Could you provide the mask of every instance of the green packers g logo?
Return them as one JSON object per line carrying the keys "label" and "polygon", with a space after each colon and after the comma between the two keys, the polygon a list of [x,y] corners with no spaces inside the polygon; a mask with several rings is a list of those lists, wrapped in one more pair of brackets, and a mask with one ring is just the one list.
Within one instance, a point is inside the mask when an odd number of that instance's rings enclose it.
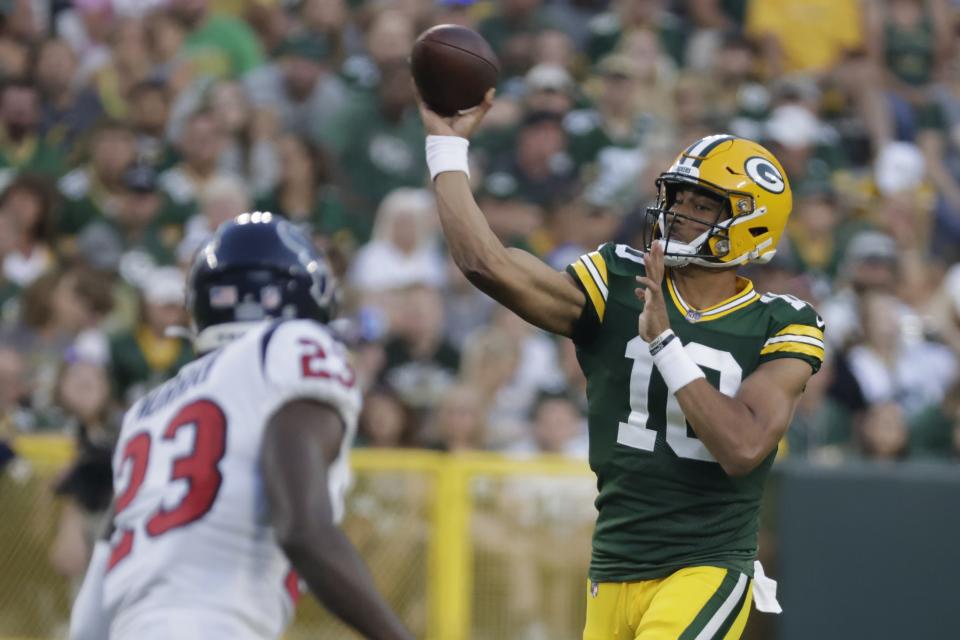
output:
{"label": "green packers g logo", "polygon": [[783,192],[785,188],[785,181],[779,170],[768,160],[760,156],[752,156],[746,160],[744,167],[746,174],[757,184],[762,188],[772,193],[778,194]]}

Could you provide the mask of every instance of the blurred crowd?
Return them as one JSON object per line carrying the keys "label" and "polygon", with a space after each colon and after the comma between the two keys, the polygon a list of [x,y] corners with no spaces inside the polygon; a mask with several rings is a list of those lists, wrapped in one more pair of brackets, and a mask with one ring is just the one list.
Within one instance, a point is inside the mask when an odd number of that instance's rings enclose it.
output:
{"label": "blurred crowd", "polygon": [[781,453],[823,459],[960,459],[960,1],[945,0],[2,0],[0,15],[0,466],[16,460],[15,434],[62,432],[76,438],[81,455],[57,485],[84,512],[101,510],[110,485],[109,452],[123,409],[193,357],[184,309],[184,276],[193,256],[219,223],[244,210],[268,210],[302,224],[327,253],[344,289],[342,335],[352,345],[366,396],[358,445],[586,456],[585,386],[571,341],[540,333],[472,288],[446,256],[428,181],[408,59],[416,34],[437,23],[473,26],[491,42],[502,63],[496,103],[470,148],[476,199],[502,242],[529,250],[558,269],[605,241],[640,245],[645,208],[655,196],[654,180],[680,150],[701,136],[726,131],[762,142],[783,162],[794,190],[794,211],[773,263],[748,270],[758,289],[811,300],[827,322],[828,362],[809,384]]}

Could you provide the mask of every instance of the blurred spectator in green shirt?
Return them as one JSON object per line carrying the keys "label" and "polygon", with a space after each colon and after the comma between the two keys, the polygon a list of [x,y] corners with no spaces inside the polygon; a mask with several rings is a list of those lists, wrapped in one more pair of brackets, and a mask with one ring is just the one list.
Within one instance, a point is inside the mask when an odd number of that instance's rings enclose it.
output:
{"label": "blurred spectator in green shirt", "polygon": [[821,292],[829,291],[831,282],[836,277],[843,254],[844,242],[847,235],[842,227],[843,217],[837,195],[829,183],[815,180],[800,183],[794,191],[795,200],[793,213],[788,223],[786,237],[781,240],[782,246],[779,250],[792,264],[792,268],[798,272],[804,272],[822,283]]}
{"label": "blurred spectator in green shirt", "polygon": [[303,0],[299,5],[299,16],[303,24],[304,33],[316,35],[325,39],[331,48],[331,59],[338,65],[344,61],[348,53],[361,49],[363,37],[347,4],[346,0]]}
{"label": "blurred spectator in green shirt", "polygon": [[478,204],[485,215],[492,230],[504,245],[531,250],[528,239],[543,223],[544,209],[531,201],[526,197],[517,178],[508,171],[494,168],[485,176],[476,196]]}
{"label": "blurred spectator in green shirt", "polygon": [[18,171],[30,171],[54,177],[62,173],[65,167],[65,159],[62,153],[49,143],[40,133],[41,97],[35,84],[27,81],[12,80],[0,86],[0,183],[9,182]]}
{"label": "blurred spectator in green shirt", "polygon": [[531,111],[526,114],[517,132],[513,148],[492,161],[488,182],[495,186],[498,181],[506,188],[510,180],[515,184],[519,197],[542,207],[563,200],[571,195],[577,175],[577,167],[568,150],[568,135],[563,126],[563,116],[549,111]]}
{"label": "blurred spectator in green shirt", "polygon": [[736,129],[748,137],[757,137],[756,132],[742,127],[753,126],[767,114],[772,97],[768,88],[762,83],[757,46],[740,32],[732,31],[723,35],[700,82],[705,83],[710,97],[710,112],[718,126]]}
{"label": "blurred spectator in green shirt", "polygon": [[650,30],[657,35],[661,46],[677,65],[683,65],[687,37],[686,28],[676,15],[667,10],[667,0],[612,0],[611,9],[596,16],[589,23],[590,35],[587,47],[587,53],[590,59],[596,62],[606,55],[614,51],[621,43],[623,38],[633,31],[640,29]]}
{"label": "blurred spectator in green shirt", "polygon": [[137,139],[137,157],[139,161],[147,163],[162,171],[173,165],[177,161],[176,153],[166,138],[166,129],[170,111],[170,95],[167,86],[160,80],[145,80],[135,85],[128,94],[129,109],[128,116],[129,123]]}
{"label": "blurred spectator in green shirt", "polygon": [[596,162],[599,155],[605,148],[614,147],[627,148],[638,147],[657,122],[657,115],[662,109],[646,109],[643,104],[655,99],[642,74],[645,67],[624,53],[605,57],[596,67],[594,77],[587,81],[586,90],[595,106],[573,111],[564,118],[564,128],[569,136],[571,155],[579,166]]}
{"label": "blurred spectator in green shirt", "polygon": [[686,16],[689,23],[690,33],[686,48],[686,66],[698,72],[703,72],[713,66],[712,61],[725,38],[725,34],[737,33],[740,40],[745,40],[741,34],[746,16],[747,0],[692,0],[686,3]]}
{"label": "blurred spectator in green shirt", "polygon": [[123,174],[136,158],[136,139],[129,126],[117,121],[109,121],[100,125],[91,135],[89,146],[89,162],[69,172],[58,181],[58,187],[63,200],[57,223],[58,232],[64,236],[72,236],[78,233],[89,223],[114,216],[124,190]]}
{"label": "blurred spectator in green shirt", "polygon": [[542,0],[502,0],[496,4],[496,12],[478,24],[477,30],[489,43],[498,56],[501,66],[502,78],[523,74],[532,66],[536,34],[550,26],[542,9]]}
{"label": "blurred spectator in green shirt", "polygon": [[553,63],[542,63],[534,66],[521,78],[516,78],[503,87],[503,91],[498,93],[495,105],[471,145],[472,155],[484,165],[491,158],[497,158],[510,152],[515,144],[518,130],[527,112],[546,112],[564,118],[576,104],[577,93],[574,79],[564,66]]}
{"label": "blurred spectator in green shirt", "polygon": [[942,69],[954,38],[947,0],[887,0],[883,2],[872,2],[865,5],[868,28],[868,48],[878,69],[882,70],[883,88],[889,101],[898,139],[911,141],[916,137],[918,121],[930,107],[932,81],[942,75]]}
{"label": "blurred spectator in green shirt", "polygon": [[187,322],[184,297],[185,275],[176,267],[162,267],[151,272],[141,285],[141,309],[136,326],[129,330],[110,337],[110,361],[109,369],[115,398],[127,406],[157,385],[172,377],[185,364],[193,359],[193,351],[188,341],[181,337],[168,337],[165,332],[172,327],[184,326]]}
{"label": "blurred spectator in green shirt", "polygon": [[123,177],[123,192],[119,197],[114,215],[91,223],[79,235],[78,246],[99,246],[97,267],[119,272],[124,279],[135,284],[143,281],[156,266],[174,264],[175,250],[183,235],[182,222],[175,213],[169,201],[159,190],[156,169],[143,164],[129,167]]}
{"label": "blurred spectator in green shirt", "polygon": [[185,53],[192,60],[199,75],[220,78],[228,77],[237,78],[259,66],[263,60],[261,46],[250,27],[236,18],[213,14],[209,8],[210,0],[170,0],[170,12],[187,30],[184,46]]}
{"label": "blurred spectator in green shirt", "polygon": [[421,187],[426,180],[422,124],[417,112],[407,64],[401,63],[382,69],[382,79],[375,93],[358,100],[338,115],[336,122],[337,139],[331,148],[336,153],[345,180],[347,204],[352,210],[365,217],[367,231],[360,238],[361,242],[368,240],[374,211],[386,194],[399,187]]}

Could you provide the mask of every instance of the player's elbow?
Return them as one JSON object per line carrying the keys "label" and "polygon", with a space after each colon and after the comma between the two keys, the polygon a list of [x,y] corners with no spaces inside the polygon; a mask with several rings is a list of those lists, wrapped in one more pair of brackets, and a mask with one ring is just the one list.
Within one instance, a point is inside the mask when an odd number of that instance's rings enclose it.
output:
{"label": "player's elbow", "polygon": [[749,474],[757,468],[763,461],[766,457],[766,451],[757,443],[746,442],[739,444],[731,451],[719,461],[725,473],[731,477],[743,477]]}
{"label": "player's elbow", "polygon": [[492,273],[485,263],[480,260],[471,259],[469,260],[458,261],[458,267],[470,283],[481,288],[485,284],[493,282]]}
{"label": "player's elbow", "polygon": [[293,527],[293,525],[279,527],[274,522],[274,533],[277,543],[288,556],[292,553],[296,553],[305,542],[303,538]]}
{"label": "player's elbow", "polygon": [[282,530],[275,530],[277,542],[291,562],[296,566],[303,559],[317,555],[318,551],[322,551],[323,547],[317,541],[328,540],[336,526],[332,523],[304,523]]}
{"label": "player's elbow", "polygon": [[736,478],[743,477],[747,475],[757,467],[750,462],[750,461],[738,458],[739,459],[732,459],[721,462],[721,466],[726,474],[728,476]]}
{"label": "player's elbow", "polygon": [[506,262],[504,257],[492,252],[482,254],[477,254],[469,256],[461,256],[456,262],[464,276],[474,285],[483,291],[496,286],[504,280],[506,271]]}

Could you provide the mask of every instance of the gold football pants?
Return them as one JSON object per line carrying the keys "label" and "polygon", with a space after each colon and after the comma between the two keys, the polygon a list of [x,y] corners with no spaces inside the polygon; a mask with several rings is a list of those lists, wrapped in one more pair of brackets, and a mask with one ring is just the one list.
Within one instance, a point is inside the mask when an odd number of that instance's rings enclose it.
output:
{"label": "gold football pants", "polygon": [[588,583],[586,622],[582,640],[739,640],[745,628],[752,600],[752,580],[740,572],[716,567],[702,566],[684,568],[664,578],[626,583]]}

